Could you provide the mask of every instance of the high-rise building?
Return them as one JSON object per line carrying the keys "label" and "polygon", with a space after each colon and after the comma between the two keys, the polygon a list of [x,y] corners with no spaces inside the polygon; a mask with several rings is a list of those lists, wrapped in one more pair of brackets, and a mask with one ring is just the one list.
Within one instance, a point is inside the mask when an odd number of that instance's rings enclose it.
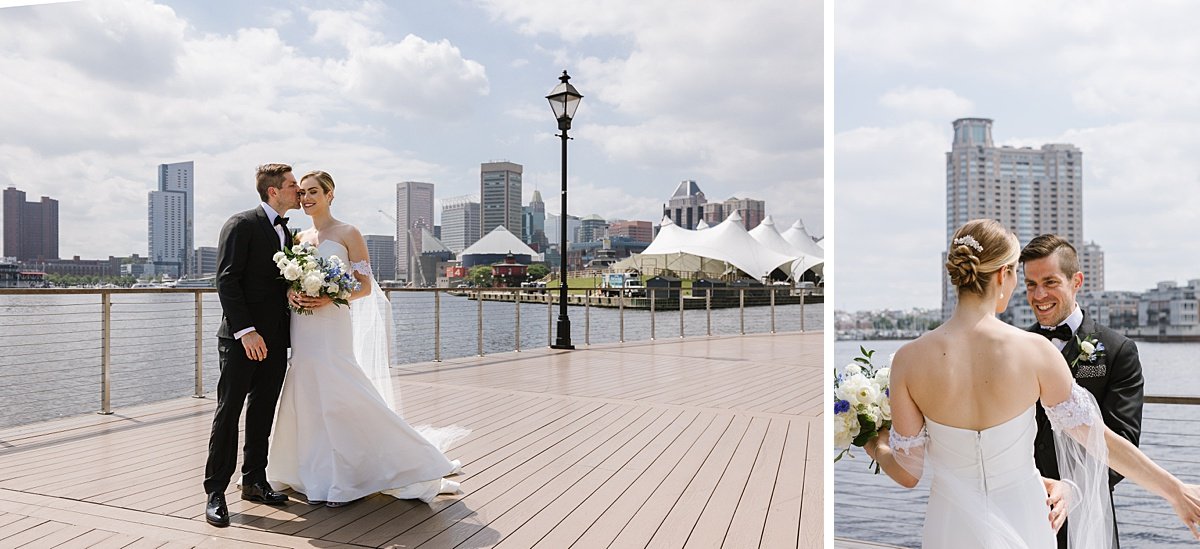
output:
{"label": "high-rise building", "polygon": [[[946,243],[957,228],[969,220],[984,218],[994,219],[1015,232],[1022,246],[1039,234],[1052,233],[1067,239],[1083,254],[1082,194],[1083,152],[1072,144],[1047,144],[1036,149],[1029,147],[994,146],[992,135],[992,119],[964,118],[953,121],[954,135],[952,149],[946,156]],[[1033,322],[1033,314],[1022,295],[1013,295],[1006,320],[1021,327]],[[956,304],[956,292],[942,268],[943,314],[947,319]],[[1018,284],[1018,294],[1024,291]],[[946,261],[943,252],[941,265]]]}
{"label": "high-rise building", "polygon": [[543,251],[548,242],[545,233],[545,205],[539,191],[535,190],[528,206],[523,207],[522,212],[523,219],[522,226],[522,240],[528,244],[536,251]]}
{"label": "high-rise building", "polygon": [[710,226],[714,226],[722,222],[736,211],[740,215],[744,228],[748,230],[755,228],[765,219],[765,201],[748,198],[732,197],[724,202],[710,202],[703,205],[703,220]]}
{"label": "high-rise building", "polygon": [[461,196],[441,200],[441,242],[456,254],[473,244],[480,238],[480,204],[474,196]]}
{"label": "high-rise building", "polygon": [[579,231],[576,241],[582,243],[598,241],[607,235],[608,224],[606,220],[595,214],[591,214],[582,218],[580,221]]}
{"label": "high-rise building", "polygon": [[187,274],[195,274],[191,270],[194,234],[194,167],[192,161],[158,165],[157,189],[148,194],[148,257],[162,273],[178,277]]}
{"label": "high-rise building", "polygon": [[396,280],[396,247],[394,235],[364,235],[368,251],[368,257],[374,277],[379,281]]}
{"label": "high-rise building", "polygon": [[653,225],[650,221],[626,220],[617,220],[610,223],[608,229],[609,236],[629,238],[631,241],[648,243],[653,240]]}
{"label": "high-rise building", "polygon": [[434,185],[430,183],[408,181],[396,184],[396,247],[395,262],[396,266],[395,279],[409,281],[410,276],[421,252],[421,229],[432,230],[434,223]]}
{"label": "high-rise building", "polygon": [[[546,234],[549,244],[555,245],[559,244],[561,237],[561,229],[559,223],[559,216],[552,214],[546,214],[546,223],[545,221]],[[567,232],[567,244],[577,242],[579,229],[581,225],[581,220],[576,216],[568,215],[566,224]]]}
{"label": "high-rise building", "polygon": [[14,258],[18,261],[54,260],[59,258],[58,201],[45,196],[38,202],[27,202],[25,193],[11,186],[3,191],[3,211],[4,225],[3,236],[4,256]]}
{"label": "high-rise building", "polygon": [[705,195],[699,188],[696,182],[692,180],[684,180],[679,184],[669,200],[663,207],[663,215],[673,221],[677,226],[687,229],[694,229],[704,215],[704,206],[707,202]]}
{"label": "high-rise building", "polygon": [[1105,276],[1104,251],[1094,242],[1088,242],[1078,249],[1081,270],[1085,277],[1082,291],[1091,292],[1105,292]]}
{"label": "high-rise building", "polygon": [[513,234],[520,234],[522,225],[522,175],[523,167],[519,164],[504,161],[481,163],[480,190],[480,220],[481,224],[480,235],[486,235],[498,226],[503,226]]}

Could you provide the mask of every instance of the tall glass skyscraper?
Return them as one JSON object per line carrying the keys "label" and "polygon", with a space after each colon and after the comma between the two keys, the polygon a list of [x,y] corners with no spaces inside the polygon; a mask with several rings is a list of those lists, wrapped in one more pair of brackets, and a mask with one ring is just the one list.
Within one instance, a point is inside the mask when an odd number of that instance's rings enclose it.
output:
{"label": "tall glass skyscraper", "polygon": [[[1103,267],[1102,251],[1094,243],[1086,247],[1083,238],[1082,208],[1083,152],[1072,144],[1046,144],[1037,149],[1030,147],[995,146],[992,137],[992,119],[964,118],[953,121],[954,135],[951,152],[946,153],[946,240],[947,244],[958,227],[970,220],[984,218],[995,219],[1015,232],[1022,246],[1039,234],[1052,233],[1065,238],[1075,246],[1085,264]],[[1019,326],[1033,322],[1032,312],[1021,295],[1016,295],[1010,303],[1009,320]],[[957,302],[955,292],[943,268],[943,317],[948,318]],[[1103,291],[1103,273],[1085,273],[1085,291]],[[1022,292],[1023,285],[1018,285],[1018,293]],[[942,265],[946,257],[943,251]]]}
{"label": "tall glass skyscraper", "polygon": [[510,233],[520,235],[522,226],[522,165],[511,162],[502,161],[481,163],[480,201],[481,207],[480,216],[481,222],[480,235],[489,234],[495,227],[503,225]]}
{"label": "tall glass skyscraper", "polygon": [[150,191],[148,198],[148,255],[151,261],[156,264],[156,271],[170,273],[176,277],[193,273],[194,219],[194,167],[192,161],[158,165],[157,190]]}
{"label": "tall glass skyscraper", "polygon": [[434,184],[410,181],[398,183],[396,189],[396,256],[396,279],[409,281],[415,270],[414,265],[421,252],[421,229],[433,230],[434,224]]}

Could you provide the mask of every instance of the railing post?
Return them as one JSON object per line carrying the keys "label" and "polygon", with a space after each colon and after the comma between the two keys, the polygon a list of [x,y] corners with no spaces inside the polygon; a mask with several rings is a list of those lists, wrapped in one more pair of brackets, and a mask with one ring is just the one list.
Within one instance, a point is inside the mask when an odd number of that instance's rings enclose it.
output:
{"label": "railing post", "polygon": [[768,286],[770,293],[770,316],[771,320],[770,331],[772,334],[776,333],[775,298],[776,292],[774,286]]}
{"label": "railing post", "polygon": [[623,288],[618,296],[619,302],[619,342],[625,342],[625,328],[624,303],[625,299],[624,292]]}
{"label": "railing post", "polygon": [[202,325],[203,315],[202,295],[201,291],[196,290],[194,294],[194,335],[195,357],[195,389],[194,398],[203,398],[204,394],[203,389],[203,358],[202,347],[203,329]]}
{"label": "railing post", "polygon": [[476,293],[477,303],[477,330],[478,352],[478,356],[484,356],[483,327],[483,304],[482,289]]}
{"label": "railing post", "polygon": [[110,364],[111,356],[110,349],[112,332],[111,323],[111,292],[102,291],[102,337],[101,408],[98,413],[104,415],[112,414],[110,402]]}
{"label": "railing post", "polygon": [[543,296],[547,304],[547,346],[550,347],[554,342],[552,330],[553,326],[553,307],[554,305],[553,296],[548,293],[543,293]]}
{"label": "railing post", "polygon": [[739,306],[740,328],[740,334],[745,336],[745,288],[739,288]]}
{"label": "railing post", "polygon": [[805,295],[806,291],[802,288],[800,291],[800,331],[803,332],[805,331]]}
{"label": "railing post", "polygon": [[678,293],[680,320],[679,327],[680,325],[680,333],[679,337],[681,338],[685,337],[684,318],[684,303],[682,290],[682,286],[680,286]]}
{"label": "railing post", "polygon": [[708,288],[705,293],[706,319],[706,331],[708,336],[712,336],[711,311],[711,297],[714,290],[713,288]]}
{"label": "railing post", "polygon": [[590,345],[590,305],[592,289],[585,289],[585,345]]}
{"label": "railing post", "polygon": [[440,290],[434,290],[434,362],[441,362],[440,345]]}
{"label": "railing post", "polygon": [[655,290],[651,288],[648,292],[650,303],[650,339],[654,341],[656,324],[655,315],[656,310],[655,295]]}
{"label": "railing post", "polygon": [[520,318],[521,288],[517,288],[515,292],[515,348],[516,352],[520,352],[521,348]]}

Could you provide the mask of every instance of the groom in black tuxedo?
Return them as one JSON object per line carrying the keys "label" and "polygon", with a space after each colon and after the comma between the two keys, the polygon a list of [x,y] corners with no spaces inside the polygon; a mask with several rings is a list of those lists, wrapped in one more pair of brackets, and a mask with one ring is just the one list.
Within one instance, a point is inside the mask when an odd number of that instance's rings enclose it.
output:
{"label": "groom in black tuxedo", "polygon": [[290,166],[283,164],[266,164],[257,168],[256,185],[262,203],[253,209],[233,215],[223,226],[219,240],[216,282],[223,315],[217,334],[220,372],[217,390],[217,406],[212,428],[205,472],[204,488],[207,495],[206,521],[215,526],[228,526],[229,518],[224,493],[236,468],[239,422],[242,409],[246,403],[245,440],[241,485],[241,499],[275,505],[288,502],[287,495],[272,490],[266,479],[268,439],[286,370],[289,336],[288,283],[281,277],[272,256],[292,241],[283,214],[299,206],[299,188]]}
{"label": "groom in black tuxedo", "polygon": [[[1077,305],[1075,298],[1084,281],[1075,247],[1057,235],[1046,234],[1036,237],[1025,246],[1020,255],[1024,270],[1027,298],[1038,321],[1029,330],[1044,335],[1062,351],[1076,382],[1096,398],[1105,424],[1120,436],[1137,445],[1139,441],[1143,404],[1143,376],[1137,349],[1133,341],[1106,327],[1098,324]],[[1053,480],[1060,478],[1051,426],[1040,403],[1037,408],[1038,431],[1035,441],[1035,461],[1042,475]],[[1065,525],[1058,532],[1058,547],[1067,549],[1067,529]],[[1123,477],[1110,469],[1110,491]],[[1117,537],[1114,510],[1114,537]],[[1115,538],[1113,547],[1120,546]]]}

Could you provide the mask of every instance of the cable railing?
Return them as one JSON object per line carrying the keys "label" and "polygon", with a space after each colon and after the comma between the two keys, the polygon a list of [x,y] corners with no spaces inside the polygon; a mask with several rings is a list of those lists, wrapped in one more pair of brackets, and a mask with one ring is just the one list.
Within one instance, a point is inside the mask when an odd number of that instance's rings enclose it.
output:
{"label": "cable railing", "polygon": [[[216,334],[222,311],[214,288],[80,289],[0,289],[0,403],[0,428],[93,411],[108,415],[118,408],[188,395],[201,398],[214,389],[219,375]],[[572,290],[567,302],[575,346],[671,338],[819,330],[823,327],[823,306],[808,292],[787,287],[681,289],[677,288],[614,292],[594,289]],[[546,347],[554,341],[559,307],[557,288],[383,288],[393,307],[392,366]]]}
{"label": "cable railing", "polygon": [[[858,448],[855,460],[843,460],[835,466],[834,529],[837,538],[880,543],[902,547],[919,547],[929,485],[924,481],[914,490],[902,488],[882,474],[876,475],[868,466],[869,458]],[[1186,483],[1200,484],[1200,396],[1146,396],[1139,447],[1152,459]],[[1118,484],[1114,492],[1114,504],[1118,530],[1123,547],[1193,547],[1194,540],[1167,503],[1127,479]]]}

